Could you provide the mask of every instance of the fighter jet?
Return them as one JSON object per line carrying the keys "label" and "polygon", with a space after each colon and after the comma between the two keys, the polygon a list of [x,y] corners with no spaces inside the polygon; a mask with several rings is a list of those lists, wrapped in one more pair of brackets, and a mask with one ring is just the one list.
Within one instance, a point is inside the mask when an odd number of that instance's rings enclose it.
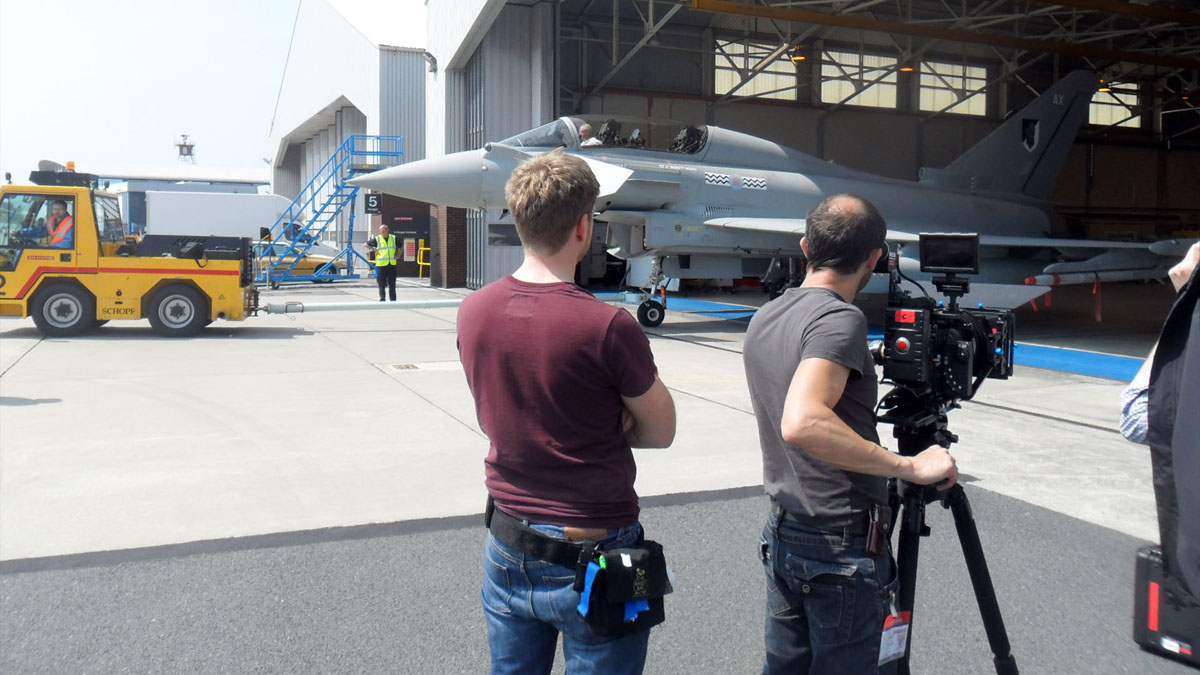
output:
{"label": "fighter jet", "polygon": [[[923,169],[918,181],[898,180],[842,167],[755,136],[714,126],[586,115],[565,117],[478,150],[461,152],[384,169],[350,181],[361,187],[443,206],[505,210],[504,184],[515,167],[527,157],[560,148],[587,161],[602,184],[595,219],[607,226],[606,242],[611,254],[626,260],[652,259],[637,317],[646,326],[660,325],[666,309],[656,297],[668,278],[742,278],[754,269],[773,293],[800,282],[803,268],[799,241],[805,230],[805,213],[827,195],[852,192],[874,202],[888,223],[888,242],[901,249],[901,270],[919,279],[916,243],[920,232],[977,232],[983,252],[982,273],[964,301],[1008,308],[1022,305],[1060,283],[1163,278],[1171,260],[1166,256],[1184,246],[1175,242],[1143,243],[1050,238],[1049,197],[1100,80],[1094,73],[1078,70],[1065,77],[942,170]],[[579,133],[587,124],[591,133],[586,144]]]}

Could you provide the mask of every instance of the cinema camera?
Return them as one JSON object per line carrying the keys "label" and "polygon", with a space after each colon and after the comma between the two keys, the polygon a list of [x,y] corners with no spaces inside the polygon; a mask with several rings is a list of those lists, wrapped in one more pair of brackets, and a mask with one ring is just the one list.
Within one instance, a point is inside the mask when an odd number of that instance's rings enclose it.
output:
{"label": "cinema camera", "polygon": [[933,285],[948,298],[948,303],[936,302],[929,296],[915,297],[901,288],[902,273],[892,253],[888,262],[890,280],[881,363],[885,380],[896,385],[880,406],[887,411],[880,420],[907,427],[920,427],[928,414],[938,414],[957,406],[957,401],[971,399],[986,378],[1006,379],[1013,373],[1014,317],[1010,310],[989,308],[961,309],[958,300],[969,292],[969,280],[958,275],[979,273],[979,239],[977,234],[920,234],[920,270],[940,275],[932,279]]}
{"label": "cinema camera", "polygon": [[[959,438],[948,430],[946,413],[974,395],[986,378],[1005,379],[1013,373],[1014,317],[1010,310],[989,308],[961,309],[958,301],[969,292],[969,280],[958,275],[979,273],[979,239],[977,234],[921,234],[919,238],[921,271],[935,273],[932,283],[947,299],[946,303],[933,300],[921,285],[902,275],[897,254],[887,255],[886,272],[890,275],[883,350],[872,350],[883,367],[884,381],[895,385],[880,403],[880,421],[892,424],[900,455],[915,456],[935,443],[947,448]],[[897,599],[901,616],[913,617],[920,538],[931,534],[925,518],[926,505],[940,501],[952,514],[998,675],[1015,675],[1019,672],[1010,645],[971,508],[961,483],[942,491],[936,487],[889,480],[889,503],[893,515],[892,530],[898,530],[897,564],[899,580]],[[900,675],[909,675],[910,641],[896,669]],[[914,297],[900,288],[901,278],[909,281],[922,290],[923,297]]]}

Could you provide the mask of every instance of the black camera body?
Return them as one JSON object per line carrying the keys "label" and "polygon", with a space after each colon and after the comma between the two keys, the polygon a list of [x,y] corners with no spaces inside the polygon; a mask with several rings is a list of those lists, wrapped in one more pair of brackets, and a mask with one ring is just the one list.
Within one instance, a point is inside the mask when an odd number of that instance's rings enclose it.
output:
{"label": "black camera body", "polygon": [[1013,371],[1014,320],[1011,310],[981,308],[973,310],[946,310],[938,307],[929,299],[907,297],[902,306],[888,307],[885,323],[883,374],[885,378],[920,395],[930,395],[938,399],[971,399],[978,386],[975,381],[980,378],[1007,379]]}
{"label": "black camera body", "polygon": [[942,274],[933,279],[933,284],[950,299],[948,304],[936,302],[930,297],[914,297],[900,288],[901,275],[897,265],[890,265],[889,301],[886,312],[882,361],[884,378],[895,384],[910,401],[916,399],[929,412],[945,410],[959,400],[971,398],[985,378],[1006,379],[1013,374],[1015,319],[1011,310],[991,308],[960,309],[957,300],[969,291],[969,281],[957,275],[978,273],[978,234],[929,234],[921,233],[921,270]]}

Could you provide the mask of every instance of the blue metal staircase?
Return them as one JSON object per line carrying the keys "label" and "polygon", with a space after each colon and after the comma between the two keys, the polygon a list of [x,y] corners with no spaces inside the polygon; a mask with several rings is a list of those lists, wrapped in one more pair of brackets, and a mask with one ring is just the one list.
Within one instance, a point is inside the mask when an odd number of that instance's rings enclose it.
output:
{"label": "blue metal staircase", "polygon": [[[396,165],[403,161],[403,139],[399,136],[350,135],[346,138],[291,204],[270,228],[270,241],[277,244],[286,243],[286,247],[260,260],[256,282],[274,287],[280,283],[306,281],[329,281],[361,278],[354,271],[356,257],[373,271],[373,266],[352,247],[355,215],[353,207],[359,188],[346,182],[356,175]],[[315,274],[293,274],[294,269],[304,255],[317,243],[328,228],[336,226],[339,215],[350,206],[346,246],[326,264],[315,270]],[[336,262],[345,258],[346,274],[337,274]]]}

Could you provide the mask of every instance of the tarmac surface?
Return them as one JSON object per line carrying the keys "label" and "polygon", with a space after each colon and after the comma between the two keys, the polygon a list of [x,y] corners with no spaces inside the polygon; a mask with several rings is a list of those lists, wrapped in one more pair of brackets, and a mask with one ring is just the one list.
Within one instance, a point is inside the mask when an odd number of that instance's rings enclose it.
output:
{"label": "tarmac surface", "polygon": [[[449,673],[485,671],[489,660],[479,600],[483,438],[456,358],[452,309],[312,313],[215,324],[197,339],[163,340],[143,322],[114,323],[78,339],[42,339],[28,320],[0,322],[0,673],[328,672]],[[1193,670],[1139,650],[1131,639],[1134,550],[1157,537],[1148,452],[1116,434],[1117,398],[1124,382],[1021,366],[1008,382],[991,382],[949,420],[961,439],[954,448],[975,513],[1017,662],[1025,673],[1173,673]],[[668,621],[653,634],[647,673],[746,673],[761,668],[764,589],[755,550],[765,513],[759,453],[739,356],[745,323],[673,311],[663,326],[648,330],[660,372],[679,406],[679,433],[672,449],[637,451],[644,526],[665,547],[680,582],[668,602]],[[949,513],[930,506],[931,537],[922,540],[913,643],[914,673],[992,673],[988,650]],[[1020,318],[1018,338],[1135,356],[1148,352],[1168,299],[1139,288],[1105,306],[1105,324],[1095,324],[1087,296],[1055,298],[1055,310]],[[270,299],[374,300],[373,287],[355,286],[281,288]],[[444,298],[448,293],[408,282],[401,299]],[[380,420],[392,420],[394,430],[381,439]]]}

